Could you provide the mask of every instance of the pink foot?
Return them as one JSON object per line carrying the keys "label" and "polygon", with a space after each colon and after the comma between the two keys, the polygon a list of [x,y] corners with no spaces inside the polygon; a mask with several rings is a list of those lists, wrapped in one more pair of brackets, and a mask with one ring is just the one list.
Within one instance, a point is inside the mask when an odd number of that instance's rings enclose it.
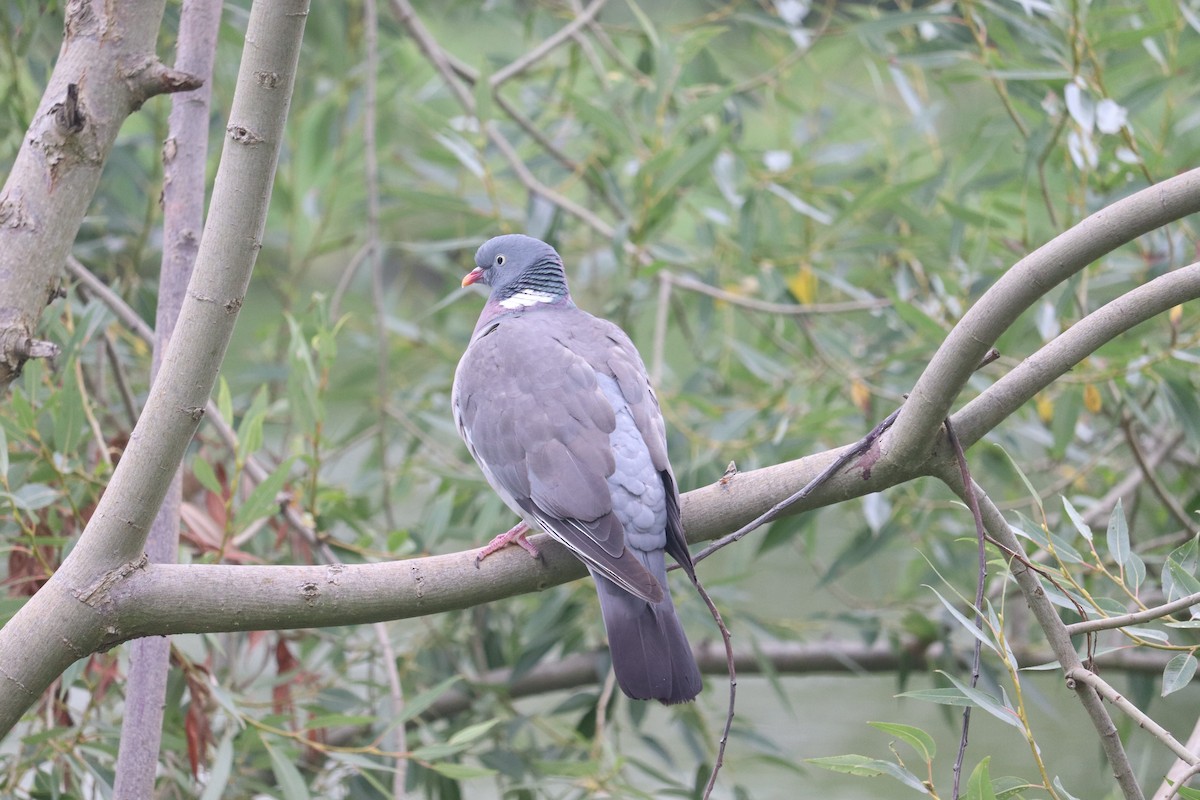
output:
{"label": "pink foot", "polygon": [[523,520],[506,532],[495,537],[481,550],[476,559],[477,567],[485,558],[511,544],[517,544],[536,559],[540,559],[541,555],[535,545],[526,538],[531,529]]}

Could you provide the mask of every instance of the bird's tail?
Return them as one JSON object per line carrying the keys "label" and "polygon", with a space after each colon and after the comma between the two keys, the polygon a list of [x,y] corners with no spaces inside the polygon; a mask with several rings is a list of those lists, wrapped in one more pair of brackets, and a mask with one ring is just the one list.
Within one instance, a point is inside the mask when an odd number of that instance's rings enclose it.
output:
{"label": "bird's tail", "polygon": [[625,694],[635,699],[657,700],[667,705],[693,700],[701,690],[702,683],[699,670],[667,589],[661,551],[659,550],[657,576],[664,590],[664,600],[653,604],[631,594],[603,576],[593,572],[609,642],[612,661],[617,682]]}

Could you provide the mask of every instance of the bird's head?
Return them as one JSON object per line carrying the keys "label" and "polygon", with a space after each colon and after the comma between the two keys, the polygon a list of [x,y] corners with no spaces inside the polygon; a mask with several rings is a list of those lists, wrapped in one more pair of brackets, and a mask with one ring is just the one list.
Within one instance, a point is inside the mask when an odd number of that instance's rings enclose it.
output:
{"label": "bird's head", "polygon": [[524,293],[532,292],[562,297],[569,297],[561,258],[552,246],[537,239],[519,234],[509,234],[493,238],[484,243],[475,253],[475,267],[462,280],[463,287],[476,283],[481,283],[491,287],[493,300],[503,300]]}

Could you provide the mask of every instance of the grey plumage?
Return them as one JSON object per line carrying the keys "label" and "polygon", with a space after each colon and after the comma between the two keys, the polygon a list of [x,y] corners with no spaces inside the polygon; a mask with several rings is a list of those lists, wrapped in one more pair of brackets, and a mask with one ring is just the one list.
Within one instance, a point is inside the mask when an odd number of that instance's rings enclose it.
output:
{"label": "grey plumage", "polygon": [[690,575],[694,572],[680,520],[678,491],[667,455],[664,422],[641,359],[628,336],[615,325],[578,309],[571,300],[559,255],[548,245],[530,237],[511,235],[488,240],[476,253],[476,268],[463,281],[489,284],[492,292],[456,372],[452,401],[457,427],[491,485],[515,513],[563,543],[584,561],[595,580],[619,686],[631,697],[674,703],[694,699],[702,682],[667,589],[664,551],[670,553]]}

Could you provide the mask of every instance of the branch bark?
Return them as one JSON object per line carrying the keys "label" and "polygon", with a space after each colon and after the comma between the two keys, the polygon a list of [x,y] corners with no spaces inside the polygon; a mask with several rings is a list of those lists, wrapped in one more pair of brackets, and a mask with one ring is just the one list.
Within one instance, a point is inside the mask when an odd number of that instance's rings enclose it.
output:
{"label": "branch bark", "polygon": [[[104,614],[96,603],[147,561],[143,552],[148,530],[203,413],[244,296],[261,240],[307,12],[307,0],[280,1],[253,6],[227,137],[197,264],[182,308],[176,335],[171,338],[160,372],[123,457],[79,541],[51,580],[0,630],[0,730],[8,731],[27,708],[65,667],[102,644]],[[55,620],[56,637],[46,636],[46,620]]]}
{"label": "branch bark", "polygon": [[[951,331],[918,380],[884,446],[885,451],[906,452],[911,459],[931,440],[981,358],[1010,326],[1046,292],[1102,256],[1141,235],[1200,210],[1200,169],[1194,169],[1142,190],[1095,213],[1019,261],[985,292]],[[961,419],[952,420],[965,444],[972,441]]]}
{"label": "branch bark", "polygon": [[100,178],[102,169],[124,119],[155,94],[193,89],[200,85],[198,77],[166,68],[156,59],[155,46],[166,0],[130,0],[119,3],[75,2],[67,4],[63,45],[50,80],[0,195],[0,393],[6,389],[28,358],[54,356],[57,346],[34,338],[41,312],[55,296],[62,268]]}
{"label": "branch bark", "polygon": [[[221,12],[221,0],[185,0],[181,10],[175,68],[200,77],[205,84],[193,92],[174,95],[163,152],[164,172],[163,194],[164,232],[151,375],[152,382],[157,375],[179,315],[198,252],[204,219],[205,179],[212,74]],[[160,747],[171,642],[165,637],[149,637],[131,643],[125,705],[113,792],[118,797],[152,797]],[[162,504],[152,524],[146,546],[147,557],[158,564],[177,561],[183,469],[177,468]]]}

